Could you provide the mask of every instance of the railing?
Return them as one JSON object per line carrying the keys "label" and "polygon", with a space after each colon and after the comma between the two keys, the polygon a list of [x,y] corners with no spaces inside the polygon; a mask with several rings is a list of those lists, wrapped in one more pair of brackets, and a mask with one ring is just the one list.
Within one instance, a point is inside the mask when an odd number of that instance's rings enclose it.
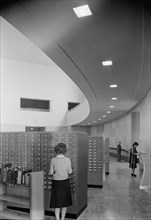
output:
{"label": "railing", "polygon": [[[121,159],[128,162],[129,154],[129,149],[122,149],[121,152]],[[110,155],[117,158],[117,148],[110,147]]]}
{"label": "railing", "polygon": [[143,162],[143,173],[139,188],[142,189],[147,190],[145,191],[150,191],[151,193],[151,154],[142,152],[140,152],[139,155],[138,155]]}

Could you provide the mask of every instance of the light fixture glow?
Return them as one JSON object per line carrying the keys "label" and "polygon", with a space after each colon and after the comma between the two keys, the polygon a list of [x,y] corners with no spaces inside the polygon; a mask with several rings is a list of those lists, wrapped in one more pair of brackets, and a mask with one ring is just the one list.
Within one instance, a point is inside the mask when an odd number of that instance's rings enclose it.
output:
{"label": "light fixture glow", "polygon": [[97,119],[100,120],[101,120],[101,118]]}
{"label": "light fixture glow", "polygon": [[110,106],[110,108],[114,108],[116,106]]}
{"label": "light fixture glow", "polygon": [[105,66],[109,66],[113,65],[112,61],[110,60],[105,60],[107,61],[102,61],[102,65]]}
{"label": "light fixture glow", "polygon": [[106,117],[106,115],[104,115],[101,117]]}
{"label": "light fixture glow", "polygon": [[117,100],[117,97],[112,97],[111,100]]}
{"label": "light fixture glow", "polygon": [[110,84],[110,88],[116,88],[118,86],[116,84],[112,84],[111,86]]}
{"label": "light fixture glow", "polygon": [[112,112],[111,111],[107,111],[108,114]]}
{"label": "light fixture glow", "polygon": [[93,123],[96,123],[96,121],[93,121]]}
{"label": "light fixture glow", "polygon": [[78,18],[79,17],[83,17],[92,15],[92,13],[88,5],[82,5],[84,6],[80,6],[72,9],[74,10],[74,11]]}

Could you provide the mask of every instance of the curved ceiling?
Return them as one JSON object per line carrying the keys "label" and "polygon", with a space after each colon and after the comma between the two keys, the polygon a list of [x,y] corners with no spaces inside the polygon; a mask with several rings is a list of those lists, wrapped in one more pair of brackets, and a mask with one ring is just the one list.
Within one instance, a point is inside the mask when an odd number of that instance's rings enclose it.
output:
{"label": "curved ceiling", "polygon": [[[90,114],[84,121],[78,124],[91,125],[105,123],[125,114],[141,101],[151,87],[151,12],[147,1],[136,0],[132,1],[118,0],[104,0],[72,1],[32,0],[28,1],[18,0],[16,4],[4,4],[1,11],[1,16],[14,26],[28,38],[59,66],[78,86],[82,91],[86,97],[90,105]],[[80,18],[76,17],[73,8],[80,6],[85,4],[88,4],[92,12],[91,16]],[[102,60],[113,60],[113,66],[102,66]],[[110,88],[110,84],[117,84],[117,88]],[[114,96],[118,100],[111,100]],[[112,108],[109,106],[115,106]]]}

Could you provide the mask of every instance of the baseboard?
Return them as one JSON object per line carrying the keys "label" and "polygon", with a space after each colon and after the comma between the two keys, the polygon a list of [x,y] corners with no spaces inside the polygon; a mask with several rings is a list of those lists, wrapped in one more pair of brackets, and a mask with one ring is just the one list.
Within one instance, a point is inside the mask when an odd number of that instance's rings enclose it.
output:
{"label": "baseboard", "polygon": [[[83,207],[76,213],[66,213],[66,218],[77,219],[81,214],[87,207],[87,204],[85,204],[84,207]],[[8,208],[13,210],[20,211],[27,213],[30,213],[30,210],[26,208],[16,207],[8,206]],[[55,216],[55,215],[54,211],[45,211],[45,215],[48,216]]]}
{"label": "baseboard", "polygon": [[86,185],[91,188],[103,188],[103,185],[99,185],[91,184]]}
{"label": "baseboard", "polygon": [[7,206],[8,209],[10,209],[23,212],[28,213],[30,213],[30,209],[26,208],[18,207]]}

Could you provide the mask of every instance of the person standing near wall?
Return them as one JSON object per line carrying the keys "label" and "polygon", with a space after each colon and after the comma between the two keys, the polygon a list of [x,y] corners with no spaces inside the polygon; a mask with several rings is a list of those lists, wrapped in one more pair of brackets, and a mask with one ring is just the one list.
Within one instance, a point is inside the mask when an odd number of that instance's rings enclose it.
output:
{"label": "person standing near wall", "polygon": [[135,170],[137,168],[138,158],[137,157],[138,153],[136,149],[139,144],[136,142],[134,142],[130,150],[129,161],[129,166],[131,169],[131,176],[132,176],[136,177]]}
{"label": "person standing near wall", "polygon": [[64,220],[66,215],[67,207],[72,205],[72,201],[71,194],[70,185],[68,175],[72,173],[71,163],[70,158],[66,157],[65,155],[67,151],[67,149],[66,144],[62,143],[60,143],[56,146],[55,146],[54,150],[56,154],[56,157],[52,158],[50,165],[50,175],[52,175],[52,187],[50,203],[50,208],[54,208],[55,210],[55,212],[56,220],[59,220],[60,216],[60,212],[61,214],[61,220]]}
{"label": "person standing near wall", "polygon": [[121,141],[119,141],[117,147],[117,161],[120,162],[121,160],[121,152],[122,148],[121,145]]}

